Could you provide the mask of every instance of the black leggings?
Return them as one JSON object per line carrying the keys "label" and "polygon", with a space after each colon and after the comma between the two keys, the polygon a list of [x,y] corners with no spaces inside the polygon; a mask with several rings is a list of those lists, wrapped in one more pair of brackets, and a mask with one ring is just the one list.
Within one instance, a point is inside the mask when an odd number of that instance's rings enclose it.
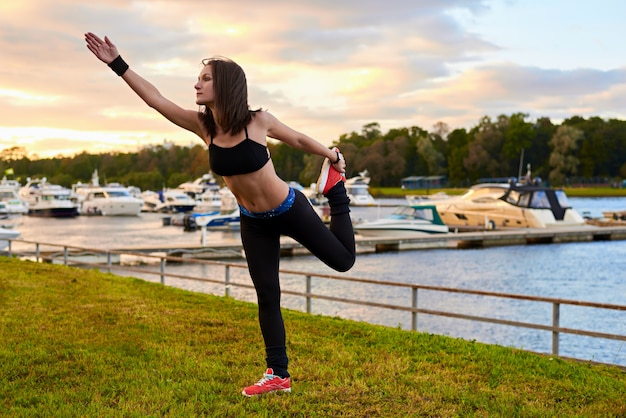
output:
{"label": "black leggings", "polygon": [[288,378],[285,329],[280,307],[281,295],[279,279],[280,235],[284,235],[293,238],[331,268],[341,272],[349,270],[355,262],[355,240],[344,185],[340,182],[327,195],[331,209],[331,220],[329,229],[322,221],[303,194],[296,190],[296,197],[292,207],[283,214],[270,218],[262,219],[241,215],[241,236],[250,275],[257,293],[260,325],[265,344],[267,368],[273,368],[275,375]]}

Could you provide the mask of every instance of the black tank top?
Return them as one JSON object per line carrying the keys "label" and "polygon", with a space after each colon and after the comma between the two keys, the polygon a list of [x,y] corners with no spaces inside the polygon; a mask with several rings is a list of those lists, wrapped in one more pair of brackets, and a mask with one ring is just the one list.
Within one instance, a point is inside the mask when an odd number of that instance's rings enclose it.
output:
{"label": "black tank top", "polygon": [[244,128],[246,136],[245,139],[234,146],[229,148],[225,148],[215,145],[212,136],[209,148],[209,162],[212,171],[221,176],[230,176],[255,172],[262,168],[270,159],[267,147],[249,138],[247,128]]}

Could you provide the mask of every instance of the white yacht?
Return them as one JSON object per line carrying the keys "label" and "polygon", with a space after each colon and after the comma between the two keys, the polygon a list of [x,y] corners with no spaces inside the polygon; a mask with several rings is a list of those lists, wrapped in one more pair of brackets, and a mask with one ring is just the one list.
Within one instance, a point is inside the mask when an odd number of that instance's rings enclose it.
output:
{"label": "white yacht", "polygon": [[143,205],[141,210],[145,212],[183,213],[192,211],[196,207],[197,202],[183,191],[178,189],[165,189],[158,192],[146,191],[142,193]]}
{"label": "white yacht", "polygon": [[0,182],[0,202],[4,202],[7,206],[5,207],[7,214],[13,215],[28,214],[28,203],[19,196],[20,183],[15,180],[8,180],[5,176]]}
{"label": "white yacht", "polygon": [[508,228],[541,228],[561,226],[577,226],[586,224],[584,218],[574,210],[567,200],[567,196],[563,190],[531,184],[501,183],[486,183],[472,186],[466,193],[458,197],[450,197],[428,203],[435,205],[443,222],[450,227],[471,227],[485,229]]}
{"label": "white yacht", "polygon": [[144,201],[131,195],[128,189],[122,186],[103,186],[101,187],[93,187],[80,190],[82,195],[80,210],[81,214],[88,215],[117,216],[138,216],[141,211]]}
{"label": "white yacht", "polygon": [[62,186],[48,183],[46,178],[40,179],[29,179],[24,187],[20,188],[19,193],[20,197],[28,203],[29,207],[28,215],[32,216],[51,217],[74,217],[79,215],[78,204],[72,190]]}
{"label": "white yacht", "polygon": [[182,191],[189,195],[190,197],[195,198],[202,194],[208,190],[219,191],[220,187],[214,177],[211,173],[207,173],[191,182],[186,182],[179,185],[177,189]]}
{"label": "white yacht", "polygon": [[369,192],[369,186],[370,178],[366,169],[358,174],[359,175],[346,180],[345,183],[347,194],[350,199],[350,204],[354,206],[375,206],[377,203],[373,197]]}
{"label": "white yacht", "polygon": [[193,210],[198,213],[206,213],[210,212],[219,211],[222,205],[222,194],[220,190],[208,189],[196,196],[196,205]]}
{"label": "white yacht", "polygon": [[395,237],[408,238],[436,234],[444,234],[449,232],[448,226],[444,224],[439,216],[435,206],[431,205],[399,205],[389,216],[377,220],[361,222],[354,225],[354,231],[363,236],[370,237]]}
{"label": "white yacht", "polygon": [[196,200],[196,205],[193,212],[204,213],[219,211],[222,205],[222,198],[223,194],[220,189],[220,186],[211,173],[207,173],[191,182],[182,183],[177,188]]}
{"label": "white yacht", "polygon": [[92,175],[91,183],[87,184],[79,182],[73,185],[72,189],[76,197],[79,204],[79,210],[81,214],[86,215],[119,216],[135,216],[139,215],[143,204],[143,200],[131,194],[130,188],[125,187],[117,183],[112,183],[101,187],[97,168]]}

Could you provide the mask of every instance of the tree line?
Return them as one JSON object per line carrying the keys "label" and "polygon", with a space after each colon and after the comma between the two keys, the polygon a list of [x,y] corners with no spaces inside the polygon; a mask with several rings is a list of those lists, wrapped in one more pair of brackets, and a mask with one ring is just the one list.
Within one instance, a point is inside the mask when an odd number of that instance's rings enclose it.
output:
{"label": "tree line", "polygon": [[[444,123],[438,123],[429,131],[416,126],[389,130],[383,134],[378,123],[373,122],[363,126],[360,133],[342,134],[333,144],[340,148],[348,163],[347,178],[365,170],[369,172],[372,187],[399,187],[403,178],[411,176],[443,176],[451,187],[468,186],[483,178],[511,178],[526,174],[527,163],[531,165],[533,178],[538,177],[555,187],[577,183],[618,183],[626,177],[626,121],[614,119],[572,117],[554,125],[546,116],[530,122],[526,113],[516,113],[511,115],[501,115],[494,119],[485,116],[471,129],[460,128],[452,130]],[[49,182],[68,187],[77,182],[89,182],[94,171],[98,169],[101,184],[115,182],[136,186],[144,190],[158,190],[164,187],[173,187],[201,176],[209,171],[208,152],[203,143],[188,148],[165,142],[161,145],[146,147],[136,152],[92,154],[84,152],[71,157],[59,157],[44,159],[30,159],[24,147],[13,147],[0,151],[0,172],[11,173],[23,183],[27,177],[47,177]],[[279,142],[271,140],[268,144],[277,173],[285,180],[295,180],[306,186],[316,181],[322,161],[321,157],[306,154]]]}

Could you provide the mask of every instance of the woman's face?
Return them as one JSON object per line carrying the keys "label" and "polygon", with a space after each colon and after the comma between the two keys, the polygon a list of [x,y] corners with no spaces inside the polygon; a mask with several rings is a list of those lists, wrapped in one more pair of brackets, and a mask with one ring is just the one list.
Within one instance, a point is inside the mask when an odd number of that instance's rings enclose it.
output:
{"label": "woman's face", "polygon": [[194,87],[196,90],[196,105],[211,105],[214,101],[214,93],[213,84],[212,69],[211,65],[205,65],[203,69],[198,76],[198,80]]}

